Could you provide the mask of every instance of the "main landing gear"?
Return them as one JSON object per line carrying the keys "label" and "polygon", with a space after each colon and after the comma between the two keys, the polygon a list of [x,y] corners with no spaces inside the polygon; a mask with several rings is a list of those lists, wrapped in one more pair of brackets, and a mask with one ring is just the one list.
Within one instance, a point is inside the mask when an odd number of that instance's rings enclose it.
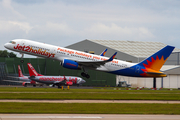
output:
{"label": "main landing gear", "polygon": [[82,76],[88,78],[89,80],[90,76],[87,74],[88,70],[86,67],[82,67],[82,68],[84,72],[81,73]]}
{"label": "main landing gear", "polygon": [[90,78],[90,77],[87,73],[83,72],[81,74],[83,77]]}
{"label": "main landing gear", "polygon": [[21,58],[20,62],[23,63],[25,61],[23,59],[24,55],[25,54],[21,53]]}

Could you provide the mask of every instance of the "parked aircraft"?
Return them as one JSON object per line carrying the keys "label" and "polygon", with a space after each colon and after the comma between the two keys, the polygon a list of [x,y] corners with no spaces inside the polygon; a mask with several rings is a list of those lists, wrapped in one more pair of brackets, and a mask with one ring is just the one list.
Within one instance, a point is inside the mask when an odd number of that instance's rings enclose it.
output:
{"label": "parked aircraft", "polygon": [[[32,80],[31,81],[28,77],[30,76],[25,76],[23,75],[19,64],[18,66],[18,77],[11,77],[14,78],[18,78],[19,80],[20,81],[10,80],[4,80],[2,81],[14,82],[19,83],[23,83],[21,84],[25,87],[27,87],[28,84],[32,84],[34,88],[35,87],[36,87],[37,84],[40,84],[36,82]],[[42,85],[41,83],[40,85]],[[9,77],[10,77],[10,76],[9,75]]]}
{"label": "parked aircraft", "polygon": [[28,77],[30,76],[25,76],[23,75],[19,64],[18,66],[18,71],[19,77],[18,77],[20,81],[23,81],[22,85],[26,87],[28,85],[26,84],[31,84],[35,87],[36,86],[36,82],[32,80],[31,81]]}
{"label": "parked aircraft", "polygon": [[30,77],[28,78],[30,79],[37,82],[46,84],[50,84],[48,85],[52,84],[52,86],[53,86],[57,85],[59,89],[61,85],[65,85],[69,86],[74,85],[78,85],[78,86],[86,82],[86,81],[79,77],[69,76],[45,76],[38,73],[36,71],[32,65],[30,64],[32,63],[27,63]]}
{"label": "parked aircraft", "polygon": [[80,74],[84,77],[89,78],[90,76],[86,73],[88,73],[88,69],[99,70],[97,71],[102,71],[118,75],[121,75],[135,77],[167,77],[165,76],[167,75],[160,71],[160,69],[164,63],[165,63],[169,56],[172,52],[174,48],[173,46],[169,46],[169,45],[165,47],[146,59],[141,62],[137,64],[115,59],[113,58],[116,56],[117,52],[111,57],[109,58],[102,55],[96,55],[83,52],[71,49],[61,47],[47,44],[29,40],[21,39],[16,39],[14,40],[9,41],[11,42],[4,44],[5,48],[18,52],[37,56],[51,59],[60,61],[62,66],[66,68],[79,70],[81,69],[84,71]]}

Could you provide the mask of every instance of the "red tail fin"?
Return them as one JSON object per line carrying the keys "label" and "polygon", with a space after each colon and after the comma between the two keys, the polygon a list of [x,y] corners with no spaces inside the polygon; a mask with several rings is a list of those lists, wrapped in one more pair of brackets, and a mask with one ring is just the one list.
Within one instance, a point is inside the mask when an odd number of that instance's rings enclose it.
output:
{"label": "red tail fin", "polygon": [[30,77],[31,76],[44,76],[42,75],[37,73],[33,66],[32,67],[31,63],[27,63],[29,72]]}
{"label": "red tail fin", "polygon": [[64,80],[67,80],[65,76],[64,74]]}
{"label": "red tail fin", "polygon": [[19,77],[24,77],[24,75],[23,75],[21,70],[20,65],[18,65],[18,69]]}

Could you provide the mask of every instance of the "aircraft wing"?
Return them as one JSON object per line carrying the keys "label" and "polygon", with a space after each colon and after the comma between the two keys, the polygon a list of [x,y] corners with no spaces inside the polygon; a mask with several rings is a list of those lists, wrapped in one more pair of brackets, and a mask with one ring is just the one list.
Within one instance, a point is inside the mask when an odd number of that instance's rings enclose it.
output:
{"label": "aircraft wing", "polygon": [[89,67],[97,68],[98,67],[101,65],[103,65],[108,62],[112,61],[115,57],[117,53],[118,52],[114,53],[114,55],[110,58],[108,60],[98,61],[75,61],[77,62],[81,65]]}
{"label": "aircraft wing", "polygon": [[66,81],[67,80],[62,80],[64,81],[55,81],[54,84],[59,84],[60,83],[64,84]]}
{"label": "aircraft wing", "polygon": [[10,82],[21,83],[25,82],[28,83],[32,83],[27,81],[28,82],[24,81],[20,81],[12,80],[1,80],[4,81]]}

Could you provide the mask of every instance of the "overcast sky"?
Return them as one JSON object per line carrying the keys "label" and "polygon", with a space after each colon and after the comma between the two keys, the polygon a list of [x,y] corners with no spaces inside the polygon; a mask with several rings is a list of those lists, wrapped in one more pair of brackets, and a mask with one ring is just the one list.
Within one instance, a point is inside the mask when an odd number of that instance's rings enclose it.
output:
{"label": "overcast sky", "polygon": [[0,51],[5,49],[3,45],[13,39],[22,38],[47,43],[64,47],[83,40],[87,39],[110,40],[119,40],[142,41],[153,41],[160,42],[174,46],[180,49],[180,0],[0,0]]}

